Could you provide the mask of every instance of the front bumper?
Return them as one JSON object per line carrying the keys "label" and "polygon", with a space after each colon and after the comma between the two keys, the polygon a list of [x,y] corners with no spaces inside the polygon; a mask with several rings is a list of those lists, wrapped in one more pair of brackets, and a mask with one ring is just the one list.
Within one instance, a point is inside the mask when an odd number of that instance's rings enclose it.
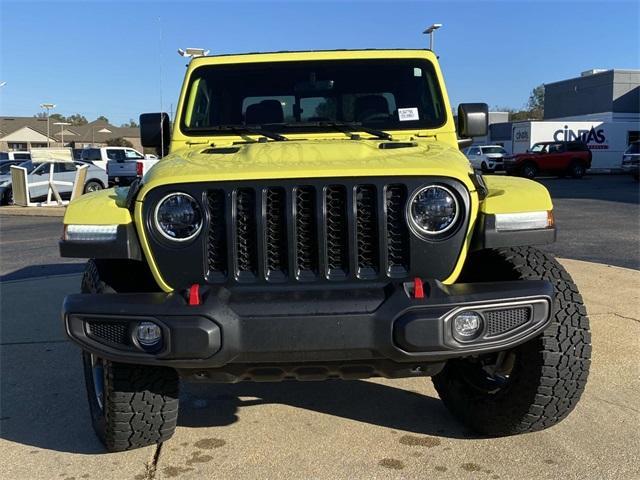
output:
{"label": "front bumper", "polygon": [[[424,283],[425,298],[412,298],[412,285],[393,287],[385,285],[348,289],[343,288],[269,291],[214,289],[201,288],[201,305],[189,305],[182,293],[108,294],[76,294],[65,297],[62,316],[68,337],[84,349],[109,360],[125,363],[170,366],[180,370],[198,370],[231,375],[238,380],[255,366],[300,365],[340,366],[359,364],[375,370],[383,362],[409,368],[453,358],[507,349],[522,343],[539,334],[549,323],[553,286],[547,281],[524,281],[447,285],[432,281]],[[453,337],[451,324],[454,316],[462,310],[474,310],[484,317],[484,330],[477,340],[461,343]],[[162,346],[155,351],[147,351],[139,345],[134,332],[139,321],[151,321],[160,326],[163,334]]]}
{"label": "front bumper", "polygon": [[624,174],[637,175],[640,173],[640,163],[636,162],[637,163],[623,163],[621,167]]}

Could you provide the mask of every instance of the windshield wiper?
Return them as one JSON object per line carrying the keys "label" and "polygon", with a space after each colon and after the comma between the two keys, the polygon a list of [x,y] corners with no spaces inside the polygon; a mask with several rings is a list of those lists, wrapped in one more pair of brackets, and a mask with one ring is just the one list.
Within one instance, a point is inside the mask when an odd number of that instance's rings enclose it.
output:
{"label": "windshield wiper", "polygon": [[311,122],[301,122],[281,123],[276,125],[287,127],[329,127],[346,134],[350,135],[352,139],[359,139],[359,136],[353,132],[361,131],[382,139],[393,140],[392,135],[386,132],[362,125],[362,123],[358,122],[319,121],[313,121]]}
{"label": "windshield wiper", "polygon": [[264,130],[261,126],[255,127],[244,125],[220,125],[218,126],[207,127],[206,130],[223,131],[228,131],[236,134],[249,133],[247,134],[259,135],[277,141],[286,141],[289,139],[284,136],[277,133],[266,130]]}

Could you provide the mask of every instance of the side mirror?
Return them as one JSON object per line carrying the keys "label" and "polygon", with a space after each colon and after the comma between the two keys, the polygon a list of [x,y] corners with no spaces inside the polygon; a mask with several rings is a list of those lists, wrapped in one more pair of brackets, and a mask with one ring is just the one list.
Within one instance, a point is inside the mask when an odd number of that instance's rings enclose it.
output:
{"label": "side mirror", "polygon": [[486,136],[488,132],[488,105],[484,103],[465,103],[459,105],[458,110],[457,124],[458,136],[464,139]]}
{"label": "side mirror", "polygon": [[139,118],[140,128],[141,144],[145,147],[155,148],[159,155],[167,155],[169,148],[171,135],[169,117],[167,113],[164,112],[160,113],[149,113],[141,114]]}

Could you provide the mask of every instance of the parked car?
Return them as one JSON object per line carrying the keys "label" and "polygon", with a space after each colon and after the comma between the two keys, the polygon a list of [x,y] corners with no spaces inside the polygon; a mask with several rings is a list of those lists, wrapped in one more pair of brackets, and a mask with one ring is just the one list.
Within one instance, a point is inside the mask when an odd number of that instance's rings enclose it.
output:
{"label": "parked car", "polygon": [[88,259],[79,293],[66,296],[62,309],[65,334],[80,348],[93,429],[109,451],[127,450],[165,442],[177,427],[180,381],[219,382],[430,376],[444,405],[471,430],[493,436],[520,434],[552,427],[570,414],[585,388],[590,364],[591,346],[588,315],[572,278],[552,255],[535,247],[555,241],[552,199],[544,185],[522,178],[486,176],[471,170],[458,141],[487,135],[487,104],[460,104],[457,135],[436,55],[428,50],[361,50],[198,57],[187,66],[181,98],[189,99],[176,114],[174,136],[171,140],[168,115],[156,112],[140,116],[141,143],[171,153],[145,175],[144,182],[75,199],[65,211],[61,256]]}
{"label": "parked car", "polygon": [[107,166],[107,171],[109,186],[119,185],[122,186],[130,185],[136,178],[141,177],[147,173],[151,167],[158,162],[157,156],[145,156],[132,149],[126,148],[120,151],[113,151]]}
{"label": "parked car", "polygon": [[561,176],[569,175],[574,178],[582,178],[591,166],[592,154],[586,144],[580,141],[570,142],[540,142],[535,144],[525,153],[504,157],[504,167],[508,174],[519,175],[531,179],[542,173],[553,174]]}
{"label": "parked car", "polygon": [[108,162],[112,160],[116,161],[131,158],[140,159],[144,160],[146,157],[141,153],[133,148],[125,147],[90,147],[82,150],[81,155],[81,161],[93,164],[106,171]]}
{"label": "parked car", "polygon": [[31,160],[31,153],[27,151],[15,151],[11,152],[0,152],[0,160],[17,160],[22,161]]}
{"label": "parked car", "polygon": [[501,145],[487,145],[485,146],[471,146],[464,150],[465,154],[474,168],[480,169],[484,172],[491,172],[503,170],[503,157],[509,154],[507,152]]}
{"label": "parked car", "polygon": [[[84,189],[84,193],[88,193],[106,188],[107,184],[107,177],[105,171],[89,163]],[[30,161],[19,163],[18,165],[27,169],[28,184],[46,181],[50,171],[50,163],[41,163],[35,164]],[[86,163],[77,161],[72,163],[54,163],[54,180],[60,181],[73,182],[75,178],[77,167]],[[2,170],[0,177],[0,203],[5,204],[9,204],[13,203],[12,191],[12,181],[10,167],[8,167],[6,173]],[[30,198],[36,200],[46,196],[48,192],[48,185],[29,187]],[[73,186],[59,185],[55,187],[63,198],[70,195]]]}
{"label": "parked car", "polygon": [[636,181],[640,181],[640,142],[634,142],[628,147],[624,153],[622,163],[622,170],[626,173],[632,175]]}

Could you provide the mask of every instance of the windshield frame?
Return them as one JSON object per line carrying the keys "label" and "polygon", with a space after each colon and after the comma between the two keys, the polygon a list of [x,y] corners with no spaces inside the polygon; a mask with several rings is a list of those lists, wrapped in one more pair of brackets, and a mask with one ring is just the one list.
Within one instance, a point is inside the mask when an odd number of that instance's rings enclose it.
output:
{"label": "windshield frame", "polygon": [[[190,104],[189,98],[196,80],[203,77],[199,74],[201,69],[223,68],[227,69],[237,66],[241,68],[264,66],[266,69],[271,64],[283,65],[288,64],[299,66],[304,64],[325,63],[382,62],[393,60],[400,62],[418,62],[427,70],[424,75],[429,75],[431,82],[425,77],[424,89],[431,89],[429,82],[433,87],[433,95],[440,104],[442,111],[438,118],[439,122],[428,125],[409,125],[405,128],[399,128],[395,125],[391,128],[369,122],[362,124],[362,130],[353,124],[352,132],[366,132],[366,128],[387,132],[410,132],[438,130],[446,126],[450,120],[447,92],[442,84],[440,72],[436,63],[427,57],[417,56],[349,58],[329,58],[305,60],[293,59],[282,60],[275,62],[258,61],[234,63],[208,63],[197,66],[190,71],[186,80],[186,85],[183,89],[177,125],[180,134],[187,138],[192,137],[235,137],[240,136],[231,129],[211,127],[188,127],[185,122]],[[299,125],[286,120],[281,123],[269,123],[264,125],[272,132],[285,135],[318,134],[334,134],[337,130],[331,127],[330,123],[357,123],[346,121],[341,118],[309,125],[313,122],[299,121]]]}

